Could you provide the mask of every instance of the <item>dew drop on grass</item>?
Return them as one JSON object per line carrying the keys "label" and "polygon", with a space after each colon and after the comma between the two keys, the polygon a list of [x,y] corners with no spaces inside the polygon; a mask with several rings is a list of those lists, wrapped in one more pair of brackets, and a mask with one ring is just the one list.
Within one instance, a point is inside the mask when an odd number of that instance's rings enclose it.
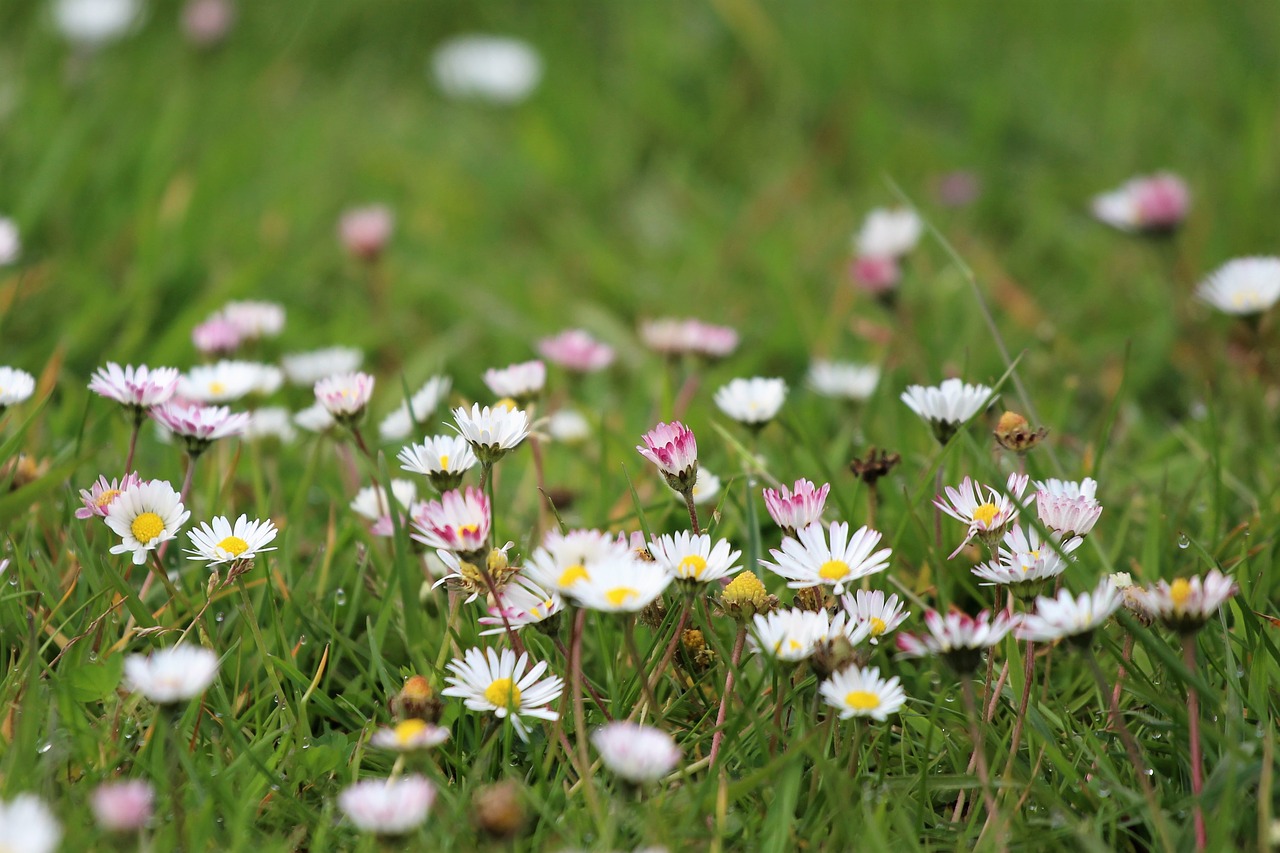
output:
{"label": "dew drop on grass", "polygon": [[47,741],[38,747],[38,754],[44,754],[48,752],[52,749],[53,745],[52,741]]}
{"label": "dew drop on grass", "polygon": [[307,644],[307,638],[305,634],[299,636],[298,645],[302,646]]}
{"label": "dew drop on grass", "polygon": [[90,662],[96,662],[98,659],[98,653],[95,651],[90,651],[87,657]]}
{"label": "dew drop on grass", "polygon": [[340,606],[345,605],[347,597],[344,589],[340,588],[334,592],[334,602]]}
{"label": "dew drop on grass", "polygon": [[1190,540],[1185,533],[1180,533],[1177,542],[1177,544],[1180,549],[1184,549],[1188,548],[1190,544]]}
{"label": "dew drop on grass", "polygon": [[221,612],[217,612],[215,615],[215,621],[218,623],[222,623],[225,618],[225,613]]}

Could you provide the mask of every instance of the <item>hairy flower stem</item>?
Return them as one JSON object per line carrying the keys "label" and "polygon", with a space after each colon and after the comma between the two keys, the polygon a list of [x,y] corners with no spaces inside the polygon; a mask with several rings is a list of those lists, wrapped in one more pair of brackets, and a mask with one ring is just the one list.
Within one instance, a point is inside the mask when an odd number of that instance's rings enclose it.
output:
{"label": "hairy flower stem", "polygon": [[685,501],[687,510],[689,512],[692,534],[696,536],[701,534],[701,530],[694,501],[692,486],[682,491],[682,495]]}
{"label": "hairy flower stem", "polygon": [[[934,509],[934,523],[935,545],[936,552],[940,555],[943,549],[942,540],[942,509],[935,504]],[[935,472],[935,495],[940,497],[943,493],[943,473],[941,461],[939,461],[938,466]]]}
{"label": "hairy flower stem", "polygon": [[[1207,835],[1202,805],[1203,785],[1203,759],[1200,734],[1200,713],[1198,692],[1193,684],[1189,682],[1187,688],[1187,698],[1192,786],[1194,801],[1194,821],[1197,851],[1205,851],[1207,843]],[[1189,672],[1194,676],[1197,668],[1195,636],[1191,633],[1185,633],[1182,638],[1184,661]]]}
{"label": "hairy flower stem", "polygon": [[725,684],[718,710],[710,755],[709,768],[713,769],[723,742],[725,733],[723,728],[735,683],[735,674],[740,662],[746,639],[747,630],[745,623],[740,623],[731,655],[730,666],[726,674]]}
{"label": "hairy flower stem", "polygon": [[1013,732],[1011,736],[1008,761],[1011,768],[1017,754],[1029,704],[1029,699],[1034,678],[1034,663],[1035,647],[1033,642],[1026,640],[1025,647],[1024,676],[1024,683],[1018,713]]}
{"label": "hairy flower stem", "polygon": [[1130,631],[1125,636],[1121,657],[1122,661],[1117,671],[1116,681],[1112,693],[1112,704],[1117,707],[1121,693],[1123,681],[1127,674],[1126,666],[1131,662],[1135,641],[1135,635]]}
{"label": "hairy flower stem", "polygon": [[125,462],[123,474],[127,475],[132,471],[132,467],[135,456],[136,448],[141,426],[146,418],[145,412],[140,412],[133,417],[133,423],[127,456]]}
{"label": "hairy flower stem", "polygon": [[988,766],[985,754],[985,744],[981,722],[974,695],[972,674],[965,674],[961,680],[962,695],[969,722],[971,740],[974,751],[974,761],[986,808],[989,814],[996,814],[997,805],[992,791]]}

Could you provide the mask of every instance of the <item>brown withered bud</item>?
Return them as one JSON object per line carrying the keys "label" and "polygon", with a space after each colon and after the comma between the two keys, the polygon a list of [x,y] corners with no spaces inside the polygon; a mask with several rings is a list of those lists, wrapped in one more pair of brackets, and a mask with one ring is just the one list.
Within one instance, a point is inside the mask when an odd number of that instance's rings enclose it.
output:
{"label": "brown withered bud", "polygon": [[438,721],[443,710],[443,703],[435,693],[427,679],[421,676],[415,675],[407,679],[401,690],[389,703],[391,712],[399,719],[420,719],[433,724]]}
{"label": "brown withered bud", "polygon": [[6,480],[10,480],[10,491],[15,491],[28,485],[39,479],[48,471],[50,464],[48,459],[39,460],[26,454],[18,454],[15,458],[8,460],[0,470],[0,483]]}
{"label": "brown withered bud", "polygon": [[999,420],[993,434],[999,445],[1005,449],[1020,454],[1028,452],[1047,436],[1048,430],[1043,427],[1032,430],[1027,420],[1020,414],[1010,411],[1005,411]]}
{"label": "brown withered bud", "polygon": [[641,610],[638,615],[638,621],[645,626],[652,628],[657,628],[661,626],[665,618],[667,611],[667,607],[661,596],[660,596]]}
{"label": "brown withered bud", "polygon": [[855,458],[849,465],[851,472],[871,488],[875,488],[877,481],[888,474],[901,460],[901,455],[869,447],[865,457]]}
{"label": "brown withered bud", "polygon": [[526,816],[519,785],[510,779],[480,788],[474,795],[472,815],[474,823],[484,833],[495,840],[508,840],[517,837],[525,824]]}
{"label": "brown withered bud", "polygon": [[855,662],[855,650],[845,635],[839,635],[834,640],[830,640],[819,643],[809,659],[810,665],[820,681],[828,678],[834,673]]}
{"label": "brown withered bud", "polygon": [[825,609],[827,604],[825,588],[821,586],[811,586],[797,590],[793,600],[793,605],[800,610],[818,612]]}

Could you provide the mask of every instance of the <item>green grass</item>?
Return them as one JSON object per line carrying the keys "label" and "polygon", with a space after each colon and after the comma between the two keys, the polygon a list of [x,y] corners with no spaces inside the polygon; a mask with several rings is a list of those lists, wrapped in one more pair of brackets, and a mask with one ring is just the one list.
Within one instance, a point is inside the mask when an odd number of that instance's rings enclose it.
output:
{"label": "green grass", "polygon": [[[275,299],[290,312],[285,333],[259,356],[340,343],[363,347],[379,380],[375,417],[438,369],[454,377],[455,400],[488,400],[482,370],[529,357],[537,338],[579,324],[619,347],[617,367],[572,387],[553,371],[551,395],[570,395],[600,423],[585,447],[547,446],[547,483],[574,491],[567,525],[674,530],[686,522],[633,445],[668,409],[664,370],[634,336],[638,318],[688,314],[741,329],[741,351],[705,371],[689,414],[706,465],[726,480],[714,531],[745,549],[751,537],[740,432],[717,413],[710,392],[733,376],[783,375],[794,388],[780,421],[759,442],[768,476],[833,482],[832,514],[862,524],[869,496],[844,467],[872,445],[900,452],[904,462],[880,485],[877,524],[894,547],[893,578],[929,603],[975,609],[991,595],[932,545],[933,469],[999,483],[1006,468],[978,423],[939,457],[930,434],[896,398],[904,386],[954,374],[994,384],[1007,370],[975,294],[988,305],[1049,441],[1026,459],[1033,476],[1098,477],[1105,514],[1065,581],[1081,591],[1112,570],[1147,581],[1224,568],[1242,592],[1198,638],[1202,667],[1193,683],[1169,635],[1141,627],[1122,702],[1180,850],[1193,848],[1185,686],[1202,688],[1210,849],[1263,848],[1272,813],[1277,679],[1277,520],[1274,333],[1264,322],[1262,367],[1242,350],[1243,334],[1189,296],[1200,276],[1235,255],[1275,252],[1277,7],[1267,3],[956,3],[925,6],[796,2],[488,3],[244,3],[230,41],[212,53],[193,52],[178,36],[175,10],[157,2],[141,31],[70,76],[67,52],[36,1],[0,7],[0,196],[24,231],[23,263],[0,271],[0,361],[42,376],[39,394],[0,419],[0,461],[20,451],[50,463],[44,479],[0,497],[0,537],[11,563],[0,586],[0,794],[35,791],[51,802],[66,828],[65,849],[115,849],[88,817],[87,794],[105,778],[152,778],[162,790],[154,849],[177,847],[169,769],[147,750],[155,708],[117,688],[123,655],[173,643],[194,614],[121,594],[138,586],[102,523],[74,520],[75,490],[122,465],[128,425],[84,385],[106,360],[192,365],[191,327],[230,298]],[[362,844],[333,804],[343,785],[389,772],[393,761],[363,744],[408,673],[442,686],[445,592],[419,593],[408,539],[373,539],[347,505],[353,495],[330,440],[312,438],[281,449],[225,443],[203,459],[190,505],[193,522],[246,511],[282,525],[279,549],[248,577],[254,618],[286,695],[280,704],[236,594],[218,592],[208,611],[222,675],[179,719],[187,848],[340,851]],[[772,752],[772,671],[748,655],[728,718],[723,777],[700,770],[639,797],[596,771],[603,820],[590,810],[573,766],[541,732],[506,763],[484,720],[449,701],[444,718],[454,738],[434,754],[440,797],[417,846],[463,850],[483,845],[469,817],[473,792],[495,779],[518,778],[530,818],[518,848],[667,846],[671,849],[952,849],[977,845],[984,809],[950,823],[958,790],[976,791],[958,684],[928,662],[896,662],[882,643],[874,660],[901,677],[911,702],[891,723],[869,726],[855,777],[848,776],[847,723],[833,746],[812,711],[814,677],[796,680],[793,720]],[[986,740],[1013,848],[1148,849],[1155,825],[1082,661],[1057,651],[1030,708],[1023,747],[1003,777],[1022,675],[1016,663]],[[516,33],[542,50],[547,75],[531,102],[509,110],[443,100],[424,74],[432,45],[471,29]],[[911,259],[895,313],[860,296],[841,314],[849,235],[868,208],[912,202],[975,271],[977,292],[939,241],[927,238]],[[1176,240],[1160,245],[1113,233],[1087,216],[1091,194],[1161,167],[1183,173],[1195,193],[1191,218]],[[666,721],[691,765],[707,754],[734,624],[696,615],[720,660],[687,691],[665,681]],[[343,207],[381,199],[399,216],[379,302],[332,235]],[[881,388],[854,414],[803,389],[803,372],[814,353],[883,364]],[[640,696],[616,620],[592,614],[586,636],[586,673],[625,715]],[[527,450],[499,464],[498,524],[527,556],[539,499]],[[957,167],[981,176],[983,196],[964,210],[937,206],[931,181]],[[146,476],[181,482],[181,454],[144,431],[136,467]],[[1112,624],[1097,646],[1113,678],[1126,629]],[[534,656],[566,675],[555,647],[530,633]],[[193,565],[181,575],[184,592],[203,603],[204,573]],[[126,636],[128,613],[167,632]],[[666,641],[671,625],[639,631],[642,648]],[[300,408],[310,392],[289,388],[279,401]],[[460,618],[459,643],[473,644],[478,627]],[[761,525],[763,548],[778,547],[779,533]],[[1004,403],[1026,410],[1009,382]]]}

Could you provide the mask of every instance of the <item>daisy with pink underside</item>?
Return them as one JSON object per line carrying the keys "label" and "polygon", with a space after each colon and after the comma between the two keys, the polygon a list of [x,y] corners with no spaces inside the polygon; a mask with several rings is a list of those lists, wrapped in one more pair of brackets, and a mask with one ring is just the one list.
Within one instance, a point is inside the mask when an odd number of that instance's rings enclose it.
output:
{"label": "daisy with pink underside", "polygon": [[1051,480],[1044,483],[1037,482],[1036,503],[1038,517],[1047,529],[1060,533],[1065,537],[1078,536],[1082,537],[1090,533],[1100,517],[1103,509],[1095,497],[1097,482],[1087,477],[1081,484],[1069,481]]}
{"label": "daisy with pink underside", "polygon": [[108,481],[103,474],[88,490],[80,490],[80,497],[84,505],[74,513],[77,519],[87,519],[95,516],[102,517],[106,516],[113,501],[123,492],[142,483],[137,473],[131,473],[118,480]]}
{"label": "daisy with pink underside", "polygon": [[632,722],[618,721],[601,726],[591,735],[591,741],[599,752],[603,764],[615,774],[633,783],[654,782],[670,773],[678,763],[683,754],[670,735],[660,729]]}
{"label": "daisy with pink underside", "polygon": [[1203,577],[1180,578],[1170,582],[1162,580],[1153,585],[1134,591],[1133,595],[1144,610],[1170,628],[1183,633],[1190,633],[1198,630],[1218,613],[1219,608],[1238,592],[1238,587],[1232,579],[1216,569],[1212,569]]}
{"label": "daisy with pink underside", "polygon": [[480,625],[493,626],[480,632],[480,636],[492,635],[506,632],[508,624],[513,631],[529,625],[536,625],[563,611],[563,600],[557,592],[548,592],[528,578],[522,578],[509,583],[500,593],[498,602],[489,606],[489,616],[479,618]]}
{"label": "daisy with pink underside", "polygon": [[485,383],[496,397],[509,398],[521,403],[527,403],[538,395],[544,387],[546,378],[546,368],[544,362],[537,360],[533,360],[526,362],[513,364],[501,369],[491,368],[485,371],[483,378]]}
{"label": "daisy with pink underside", "polygon": [[1020,622],[1020,617],[1001,611],[993,617],[985,610],[973,617],[958,611],[952,611],[944,615],[930,609],[925,615],[926,633],[920,636],[910,633],[899,634],[896,642],[902,658],[913,658],[935,656],[940,657],[959,674],[971,674],[980,666],[982,652],[1003,640]]}
{"label": "daisy with pink underside", "polygon": [[851,621],[857,624],[866,626],[870,643],[876,645],[881,637],[896,629],[911,613],[903,610],[903,605],[896,594],[887,597],[881,590],[857,590],[853,595],[845,594],[842,598],[842,604]]}
{"label": "daisy with pink underside", "polygon": [[410,775],[396,779],[369,779],[354,783],[343,790],[337,799],[338,807],[357,829],[382,836],[404,835],[419,827],[425,820],[437,794],[433,783],[419,775]]}
{"label": "daisy with pink underside", "polygon": [[763,491],[764,500],[770,516],[785,533],[791,535],[813,523],[820,521],[830,489],[830,484],[825,484],[819,488],[813,482],[806,479],[797,479],[790,491],[785,485],[777,490],[766,488]]}
{"label": "daisy with pink underside", "polygon": [[468,487],[464,490],[453,490],[444,493],[439,501],[426,501],[417,507],[411,520],[412,538],[432,548],[455,552],[465,558],[479,554],[485,549],[491,525],[490,505],[487,496],[478,488]]}
{"label": "daisy with pink underside", "polygon": [[973,537],[978,536],[990,547],[999,539],[1018,516],[1019,508],[1018,502],[1026,488],[1029,477],[1015,473],[1010,475],[1003,494],[993,487],[981,485],[966,476],[958,489],[949,486],[944,489],[945,495],[938,495],[933,502],[936,507],[953,518],[967,525],[966,536],[948,558],[954,558]]}
{"label": "daisy with pink underside", "polygon": [[762,561],[761,565],[787,579],[789,588],[800,589],[820,585],[833,586],[835,595],[841,595],[849,583],[887,569],[892,553],[890,548],[875,549],[882,539],[880,532],[864,526],[850,534],[848,523],[833,522],[828,529],[815,522],[800,530],[796,537],[784,537],[781,549],[770,550],[775,562]]}
{"label": "daisy with pink underside", "polygon": [[615,352],[613,348],[597,340],[583,329],[570,329],[552,337],[542,339],[538,344],[538,353],[552,363],[577,373],[587,373],[600,371],[612,364],[615,358]]}
{"label": "daisy with pink underside", "polygon": [[314,391],[317,401],[338,421],[347,425],[355,423],[363,414],[371,398],[375,384],[375,378],[368,374],[358,371],[330,376],[315,382]]}
{"label": "daisy with pink underside", "polygon": [[1179,227],[1187,215],[1190,204],[1190,193],[1182,178],[1167,172],[1135,177],[1117,189],[1094,197],[1091,203],[1091,210],[1096,219],[1118,230],[1133,233],[1167,233]]}
{"label": "daisy with pink underside", "polygon": [[110,832],[133,832],[144,828],[152,818],[155,793],[152,784],[142,779],[104,783],[95,788],[90,797],[90,806],[99,827]]}
{"label": "daisy with pink underside", "polygon": [[180,376],[178,369],[168,367],[150,368],[145,365],[123,367],[113,362],[108,362],[105,367],[98,368],[88,386],[89,390],[99,395],[115,401],[134,412],[144,412],[148,409],[168,402],[176,392]]}
{"label": "daisy with pink underside", "polygon": [[1081,645],[1089,643],[1095,631],[1107,622],[1124,601],[1124,593],[1105,577],[1095,590],[1074,595],[1067,589],[1059,590],[1055,597],[1040,597],[1036,599],[1034,612],[1025,615],[1015,631],[1019,639],[1040,643],[1066,639]]}
{"label": "daisy with pink underside", "polygon": [[697,461],[697,443],[693,432],[678,420],[670,423],[660,423],[641,437],[645,444],[635,447],[640,454],[655,464],[670,486],[683,494],[689,491],[696,481]]}
{"label": "daisy with pink underside", "polygon": [[387,205],[375,204],[344,210],[338,222],[338,234],[341,244],[351,255],[365,262],[373,262],[378,259],[391,237],[395,222],[394,214]]}
{"label": "daisy with pink underside", "polygon": [[[1072,559],[1071,555],[1084,541],[1078,537],[1063,539],[1061,535],[1056,533],[1044,540],[1035,528],[1024,529],[1021,525],[1016,525],[1003,536],[996,559],[974,567],[971,573],[991,584],[1008,585],[1037,584],[1041,581],[1061,575]],[[1022,587],[1019,589],[1035,591],[1033,587]]]}
{"label": "daisy with pink underside", "polygon": [[227,407],[192,404],[188,405],[171,402],[151,409],[151,416],[162,426],[184,440],[188,453],[197,456],[202,453],[217,439],[243,435],[251,416],[247,413],[231,413]]}

